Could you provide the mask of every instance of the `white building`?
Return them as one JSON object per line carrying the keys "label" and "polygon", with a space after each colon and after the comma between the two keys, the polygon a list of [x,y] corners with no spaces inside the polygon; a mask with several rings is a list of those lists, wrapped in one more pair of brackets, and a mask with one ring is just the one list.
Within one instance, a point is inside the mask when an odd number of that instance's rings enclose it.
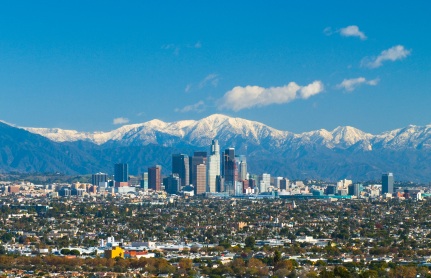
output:
{"label": "white building", "polygon": [[217,176],[220,176],[221,169],[220,168],[221,163],[220,162],[220,148],[218,142],[218,140],[212,140],[211,150],[210,154],[208,158],[207,173],[207,191],[210,192],[216,192],[216,182]]}
{"label": "white building", "polygon": [[352,180],[343,179],[343,180],[338,181],[337,184],[337,189],[342,189],[346,188],[350,185],[352,184]]}
{"label": "white building", "polygon": [[271,175],[266,173],[263,173],[260,178],[259,187],[260,192],[267,192],[270,185]]}

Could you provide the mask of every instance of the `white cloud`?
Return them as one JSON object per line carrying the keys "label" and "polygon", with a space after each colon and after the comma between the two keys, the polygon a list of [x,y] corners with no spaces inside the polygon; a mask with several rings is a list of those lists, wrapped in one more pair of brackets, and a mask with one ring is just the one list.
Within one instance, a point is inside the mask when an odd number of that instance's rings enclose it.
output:
{"label": "white cloud", "polygon": [[359,78],[345,79],[342,82],[336,86],[338,87],[336,88],[343,89],[348,92],[352,92],[353,91],[358,87],[364,84],[372,86],[374,86],[378,84],[379,80],[378,78],[371,80],[367,80],[366,78],[362,77],[357,77]]}
{"label": "white cloud", "polygon": [[354,25],[351,25],[346,27],[333,31],[331,27],[326,27],[323,31],[324,34],[328,36],[335,34],[333,33],[338,33],[342,36],[347,37],[358,37],[362,40],[366,40],[367,38],[365,34],[361,31],[360,30],[358,26]]}
{"label": "white cloud", "polygon": [[187,93],[191,91],[192,90],[198,90],[203,89],[203,88],[208,86],[217,87],[220,80],[219,75],[214,73],[210,73],[212,74],[208,74],[204,79],[203,78],[200,82],[196,84],[191,83],[187,84],[184,91]]}
{"label": "white cloud", "polygon": [[181,49],[186,48],[191,48],[198,49],[202,47],[202,43],[199,41],[195,42],[197,43],[191,44],[179,44],[181,45],[173,44],[166,44],[161,46],[161,49],[166,50],[172,50],[174,55],[177,56],[180,54]]}
{"label": "white cloud", "polygon": [[376,68],[382,66],[384,61],[394,61],[401,60],[405,58],[411,54],[411,50],[409,50],[405,49],[403,45],[398,45],[381,52],[379,56],[370,58],[367,57],[362,60],[362,65],[365,66],[372,68]]}
{"label": "white cloud", "polygon": [[306,99],[323,91],[324,87],[322,82],[320,81],[314,81],[314,82],[308,85],[301,88],[299,92],[299,98]]}
{"label": "white cloud", "polygon": [[349,37],[358,37],[362,40],[366,40],[367,38],[365,34],[361,31],[360,31],[358,26],[354,25],[351,25],[340,29],[339,32],[342,36]]}
{"label": "white cloud", "polygon": [[187,93],[188,92],[191,90],[192,86],[191,84],[187,84],[184,91]]}
{"label": "white cloud", "polygon": [[122,117],[117,118],[113,119],[113,124],[116,125],[125,124],[129,123],[129,119]]}
{"label": "white cloud", "polygon": [[265,88],[257,86],[248,86],[244,87],[238,86],[227,92],[225,94],[219,102],[218,109],[229,109],[235,111],[237,111],[248,108],[266,106],[272,104],[278,104],[287,103],[297,99],[306,99],[323,91],[324,87],[322,81],[316,81],[306,86],[301,86],[292,81],[287,85],[280,87],[275,87]]}
{"label": "white cloud", "polygon": [[188,105],[182,108],[177,108],[176,107],[175,112],[185,113],[186,112],[201,112],[205,110],[205,103],[202,101],[200,101],[195,104],[189,105]]}
{"label": "white cloud", "polygon": [[211,84],[213,87],[217,87],[219,80],[219,78],[217,74],[215,74],[213,73],[208,75],[200,82],[198,87],[201,89],[207,85],[207,84]]}
{"label": "white cloud", "polygon": [[324,34],[328,36],[332,35],[334,32],[333,32],[331,27],[326,27],[323,31]]}

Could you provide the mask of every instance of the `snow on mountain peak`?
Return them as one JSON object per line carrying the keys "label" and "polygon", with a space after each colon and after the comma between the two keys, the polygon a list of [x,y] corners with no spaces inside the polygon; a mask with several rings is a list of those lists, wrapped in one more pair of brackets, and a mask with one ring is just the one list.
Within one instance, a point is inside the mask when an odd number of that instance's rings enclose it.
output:
{"label": "snow on mountain peak", "polygon": [[339,126],[332,131],[333,141],[336,144],[340,144],[338,143],[343,142],[348,145],[353,145],[357,143],[358,141],[367,140],[371,139],[374,135],[366,133],[356,128],[349,126]]}
{"label": "snow on mountain peak", "polygon": [[279,146],[317,144],[330,148],[347,148],[361,142],[365,149],[371,150],[375,144],[381,145],[393,148],[426,146],[431,148],[431,125],[423,127],[411,125],[402,129],[398,129],[377,135],[369,134],[350,126],[340,126],[331,131],[323,129],[297,134],[275,129],[261,123],[240,118],[232,117],[221,114],[214,114],[199,120],[185,120],[174,122],[166,122],[156,119],[143,123],[126,125],[108,132],[81,132],[74,130],[64,130],[57,128],[22,128],[33,133],[39,134],[57,142],[74,141],[82,140],[101,145],[111,141],[116,141],[126,145],[167,144],[174,141],[183,140],[196,145],[207,145],[216,137],[222,141],[227,141],[235,138],[242,139],[254,144],[269,144],[275,147]]}

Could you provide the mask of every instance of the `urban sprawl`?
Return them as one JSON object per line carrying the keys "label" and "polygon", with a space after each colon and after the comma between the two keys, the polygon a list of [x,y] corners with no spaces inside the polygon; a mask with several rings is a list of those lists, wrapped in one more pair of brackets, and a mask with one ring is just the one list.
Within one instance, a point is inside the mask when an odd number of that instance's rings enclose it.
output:
{"label": "urban sprawl", "polygon": [[92,174],[91,182],[49,182],[41,184],[22,179],[8,180],[8,175],[1,176],[0,239],[0,275],[11,277],[283,277],[431,277],[431,201],[426,198],[431,195],[427,185],[396,186],[393,173],[382,173],[381,182],[355,183],[347,178],[334,183],[314,180],[292,181],[285,177],[273,177],[268,173],[248,174],[246,157],[235,153],[234,147],[221,152],[217,140],[213,140],[209,152],[194,152],[193,156],[182,154],[172,154],[172,172],[163,178],[161,166],[155,165],[139,176],[129,176],[127,163],[114,164],[114,176],[103,173]]}

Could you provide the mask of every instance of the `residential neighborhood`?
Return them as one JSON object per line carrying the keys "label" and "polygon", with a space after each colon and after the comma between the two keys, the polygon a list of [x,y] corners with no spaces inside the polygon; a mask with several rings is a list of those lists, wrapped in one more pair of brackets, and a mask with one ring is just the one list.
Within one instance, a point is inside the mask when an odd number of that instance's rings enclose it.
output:
{"label": "residential neighborhood", "polygon": [[[305,198],[299,194],[295,199],[272,194],[266,197],[194,196],[170,194],[137,188],[134,193],[88,193],[63,197],[53,193],[52,187],[61,188],[65,186],[48,185],[41,187],[28,182],[14,185],[2,181],[3,186],[18,186],[20,191],[12,193],[4,192],[1,198],[1,246],[0,265],[2,273],[26,277],[33,275],[59,277],[87,276],[130,277],[178,276],[215,277],[238,276],[261,277],[335,277],[330,275],[345,277],[401,277],[398,273],[407,273],[404,277],[429,277],[431,262],[431,200],[427,199],[427,187],[414,187],[426,197],[411,198],[402,190],[391,198],[381,195],[375,197],[339,198],[335,195],[329,198]],[[304,186],[318,187],[305,182]]]}

